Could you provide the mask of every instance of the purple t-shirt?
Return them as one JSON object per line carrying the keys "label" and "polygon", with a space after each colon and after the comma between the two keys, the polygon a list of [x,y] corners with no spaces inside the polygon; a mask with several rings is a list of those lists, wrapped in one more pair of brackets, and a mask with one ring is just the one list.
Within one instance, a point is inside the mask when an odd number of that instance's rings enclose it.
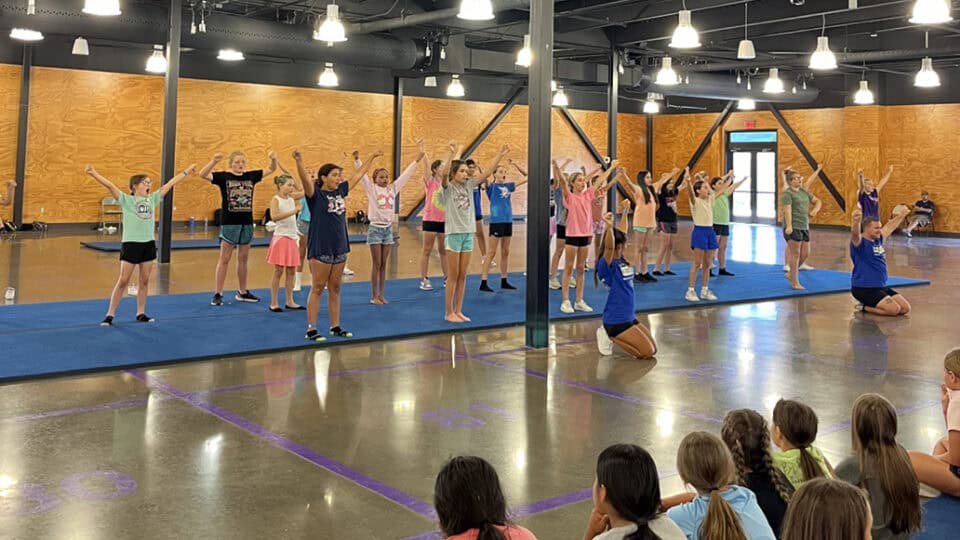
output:
{"label": "purple t-shirt", "polygon": [[872,241],[862,237],[859,246],[850,243],[850,255],[854,265],[851,280],[851,286],[858,288],[878,288],[886,286],[888,276],[882,236],[878,240]]}
{"label": "purple t-shirt", "polygon": [[872,192],[866,193],[860,192],[858,196],[858,201],[862,210],[862,214],[864,218],[869,217],[879,218],[879,193],[875,188]]}

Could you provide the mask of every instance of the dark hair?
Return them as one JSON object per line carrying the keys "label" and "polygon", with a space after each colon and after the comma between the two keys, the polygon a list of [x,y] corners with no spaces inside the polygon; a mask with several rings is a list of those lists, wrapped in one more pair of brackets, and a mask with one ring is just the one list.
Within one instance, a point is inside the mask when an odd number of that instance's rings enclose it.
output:
{"label": "dark hair", "polygon": [[646,204],[650,203],[652,195],[649,187],[646,182],[646,176],[651,173],[645,170],[640,170],[637,174],[637,182],[640,187],[643,194],[644,200]]}
{"label": "dark hair", "polygon": [[661,539],[649,527],[649,523],[658,516],[661,502],[661,495],[657,468],[655,462],[648,452],[639,446],[628,444],[615,444],[602,451],[598,458],[596,471],[597,483],[605,488],[608,502],[624,520],[633,522],[638,526],[638,530],[624,537],[624,540],[657,540]]}
{"label": "dark hair", "polygon": [[694,196],[698,195],[699,191],[705,182],[704,180],[698,180],[693,184]]}
{"label": "dark hair", "polygon": [[790,168],[788,168],[784,170],[784,175],[785,181],[789,183],[794,178],[800,174],[794,170]]}
{"label": "dark hair", "polygon": [[869,510],[869,504],[863,491],[843,481],[823,478],[811,480],[799,488],[788,506],[782,530],[782,540],[862,540],[867,532]]}
{"label": "dark hair", "polygon": [[466,162],[461,160],[455,159],[451,161],[447,176],[448,176],[448,182],[452,181],[458,170],[462,165],[466,165]]}
{"label": "dark hair", "polygon": [[756,478],[766,474],[780,498],[786,503],[790,500],[791,490],[774,465],[770,451],[770,436],[766,421],[757,411],[746,409],[732,410],[725,416],[721,430],[721,437],[730,450],[736,467],[737,484],[747,487],[748,477]]}
{"label": "dark hair", "polygon": [[443,162],[442,160],[434,160],[431,164],[431,174],[435,174],[438,168],[442,166]]}
{"label": "dark hair", "polygon": [[343,170],[342,167],[332,163],[327,163],[321,166],[317,174],[316,184],[322,186],[323,182],[322,178],[329,175],[335,170]]}
{"label": "dark hair", "polygon": [[131,176],[129,182],[129,188],[132,195],[135,191],[136,186],[144,181],[149,178],[147,174],[137,174]]}
{"label": "dark hair", "polygon": [[508,524],[506,504],[497,473],[491,464],[481,458],[473,456],[458,456],[448,461],[437,475],[434,490],[434,504],[437,514],[440,528],[447,537],[461,534],[471,529],[479,529],[477,540],[505,540],[504,536],[495,526],[504,526]]}
{"label": "dark hair", "polygon": [[722,181],[724,179],[723,178],[719,176],[714,177],[710,179],[710,185],[712,189],[717,183]]}
{"label": "dark hair", "polygon": [[476,164],[476,162],[472,159],[467,159],[463,162],[469,167],[470,166],[475,166]]}
{"label": "dark hair", "polygon": [[863,231],[866,227],[874,222],[878,222],[880,221],[878,217],[874,216],[865,216],[862,221],[861,228]]}
{"label": "dark hair", "polygon": [[819,477],[825,477],[826,475],[816,460],[811,454],[808,449],[815,441],[818,429],[818,418],[812,408],[798,401],[781,399],[776,404],[773,411],[773,422],[778,428],[785,439],[800,451],[800,466],[804,481]]}
{"label": "dark hair", "polygon": [[[620,230],[614,227],[612,231],[614,237],[615,249],[620,246],[626,244],[627,240],[626,234]],[[594,285],[597,289],[599,286],[599,278],[597,272],[593,272]],[[606,247],[602,245],[600,246],[601,252],[597,257],[597,262],[603,255],[602,250]]]}

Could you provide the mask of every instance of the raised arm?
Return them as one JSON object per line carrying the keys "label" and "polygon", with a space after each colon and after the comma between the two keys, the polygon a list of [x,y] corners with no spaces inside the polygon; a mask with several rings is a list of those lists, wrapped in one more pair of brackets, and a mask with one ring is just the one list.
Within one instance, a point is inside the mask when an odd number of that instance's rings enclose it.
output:
{"label": "raised arm", "polygon": [[858,190],[858,194],[863,192],[864,188],[864,173],[862,168],[858,168],[857,173]]}
{"label": "raised arm", "polygon": [[441,175],[441,184],[443,188],[446,188],[448,184],[449,174],[449,169],[452,165],[452,161],[457,158],[454,157],[460,155],[460,148],[459,144],[452,140],[448,145],[448,152],[447,159],[438,171]]}
{"label": "raised arm", "polygon": [[477,180],[481,183],[485,181],[498,167],[503,158],[509,153],[509,145],[504,144],[501,148],[491,166],[484,172],[481,171],[481,173]]}
{"label": "raised arm", "polygon": [[673,179],[675,175],[679,172],[679,168],[675,167],[668,173],[662,173],[658,181],[655,182],[652,186],[652,190],[654,194],[658,194],[662,186],[666,183]]}
{"label": "raised arm", "polygon": [[166,195],[177,184],[188,177],[188,176],[196,171],[197,165],[192,163],[187,169],[171,178],[167,182],[162,185],[158,191],[162,197]]}
{"label": "raised arm", "polygon": [[275,151],[271,150],[268,155],[270,162],[267,168],[263,170],[263,176],[265,177],[273,174],[277,170],[278,166],[277,155]]}
{"label": "raised arm", "polygon": [[603,253],[602,255],[608,265],[611,264],[614,258],[615,250],[615,240],[613,231],[614,227],[613,223],[614,219],[614,213],[606,212],[603,218],[606,224],[601,241],[601,245],[603,246]]}
{"label": "raised arm", "polygon": [[681,190],[689,183],[690,171],[689,167],[686,167],[681,177],[679,182],[674,189]]}
{"label": "raised arm", "polygon": [[[299,187],[300,182],[296,182],[297,186],[291,194],[290,196],[296,199],[302,198],[305,195],[301,187]],[[283,174],[289,176],[294,179],[295,175],[289,170],[278,160],[277,165]]]}
{"label": "raised arm", "polygon": [[6,183],[7,191],[5,198],[0,198],[0,206],[8,206],[12,204],[14,196],[15,189],[17,185],[15,181],[11,180]]}
{"label": "raised arm", "polygon": [[738,187],[748,180],[749,180],[749,175],[736,182],[728,182],[727,186],[721,190],[722,194],[727,195],[734,193]]}
{"label": "raised arm", "polygon": [[207,163],[201,170],[199,174],[200,177],[205,180],[210,181],[213,179],[212,174],[213,169],[219,161],[223,159],[223,154],[219,152],[216,152],[210,162]]}
{"label": "raised arm", "polygon": [[852,210],[850,227],[851,237],[851,243],[855,246],[859,246],[861,242],[861,235],[862,209],[858,206]]}
{"label": "raised arm", "polygon": [[370,158],[359,167],[353,174],[353,176],[345,178],[341,177],[341,183],[347,182],[351,190],[365,175],[366,175],[374,160],[384,155],[382,151],[377,151],[372,154]]}
{"label": "raised arm", "polygon": [[418,149],[419,151],[416,160],[409,165],[395,180],[394,184],[397,191],[399,191],[412,177],[416,170],[418,164],[425,160],[426,155],[425,144],[421,138],[417,143]]}
{"label": "raised arm", "polygon": [[818,179],[819,179],[823,168],[822,164],[818,164],[817,167],[810,176],[803,184],[803,188],[809,190],[810,186]]}
{"label": "raised arm", "polygon": [[909,214],[909,209],[900,208],[886,224],[882,227],[881,232],[884,239],[892,235],[898,229],[902,222]]}
{"label": "raised arm", "polygon": [[876,187],[877,192],[879,193],[891,178],[894,168],[891,164],[888,169],[885,175],[879,182]]}
{"label": "raised arm", "polygon": [[513,166],[525,179],[528,176],[527,171],[524,169],[516,162],[512,159],[508,160],[509,165]]}
{"label": "raised arm", "polygon": [[93,166],[88,164],[85,168],[84,172],[106,188],[115,199],[119,199],[121,195],[120,190],[109,180],[98,173]]}
{"label": "raised arm", "polygon": [[315,188],[314,182],[312,181],[303,164],[301,152],[297,149],[295,149],[292,154],[292,155],[297,167],[298,176],[300,181],[300,185],[305,197],[309,198],[313,196]]}

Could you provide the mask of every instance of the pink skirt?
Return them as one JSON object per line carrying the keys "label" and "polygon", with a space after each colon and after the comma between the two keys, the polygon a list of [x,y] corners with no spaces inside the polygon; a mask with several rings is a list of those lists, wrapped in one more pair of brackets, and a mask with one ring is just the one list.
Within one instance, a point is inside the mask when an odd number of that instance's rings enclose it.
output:
{"label": "pink skirt", "polygon": [[300,263],[298,244],[296,240],[285,236],[274,236],[271,240],[267,254],[267,260],[271,265],[286,267],[298,267]]}

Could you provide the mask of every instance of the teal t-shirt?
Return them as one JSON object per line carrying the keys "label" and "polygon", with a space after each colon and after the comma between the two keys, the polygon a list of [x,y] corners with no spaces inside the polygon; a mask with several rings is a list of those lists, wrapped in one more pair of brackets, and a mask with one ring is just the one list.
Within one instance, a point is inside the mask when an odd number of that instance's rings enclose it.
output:
{"label": "teal t-shirt", "polygon": [[812,199],[812,195],[807,190],[800,188],[799,190],[785,189],[782,193],[780,199],[781,206],[791,206],[792,229],[796,230],[809,230],[809,210]]}
{"label": "teal t-shirt", "polygon": [[730,221],[730,195],[718,194],[714,200],[713,209],[713,223],[716,225],[729,225]]}
{"label": "teal t-shirt", "polygon": [[155,207],[160,204],[162,198],[159,192],[153,192],[146,197],[140,197],[121,192],[118,202],[123,211],[123,221],[122,242],[148,242],[154,240],[155,220]]}

